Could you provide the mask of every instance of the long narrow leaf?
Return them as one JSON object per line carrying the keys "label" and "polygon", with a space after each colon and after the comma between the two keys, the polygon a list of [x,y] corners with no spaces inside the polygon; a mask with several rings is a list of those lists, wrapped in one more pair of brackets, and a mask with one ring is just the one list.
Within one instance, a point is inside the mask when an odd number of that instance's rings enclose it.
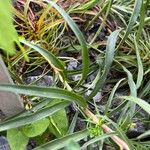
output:
{"label": "long narrow leaf", "polygon": [[3,84],[5,85],[0,85],[0,91],[7,91],[16,93],[21,94],[36,96],[43,97],[52,98],[65,99],[63,100],[73,101],[77,103],[81,106],[84,107],[86,106],[86,102],[84,98],[81,96],[72,92],[58,88],[48,87],[29,86],[20,85],[16,86],[18,85],[9,85]]}
{"label": "long narrow leaf", "polygon": [[55,140],[45,144],[34,149],[35,150],[57,150],[64,147],[65,146],[72,140],[76,142],[81,140],[89,135],[89,134],[88,130],[82,130],[84,131],[77,132],[69,135],[62,138],[58,139]]}
{"label": "long narrow leaf", "polygon": [[124,78],[120,80],[116,83],[116,84],[112,90],[112,91],[109,97],[105,108],[105,112],[104,112],[106,116],[108,112],[110,107],[115,93],[117,89],[120,84],[124,79]]}
{"label": "long narrow leaf", "polygon": [[87,78],[87,76],[89,69],[89,59],[87,45],[84,37],[82,33],[72,19],[63,9],[54,2],[49,0],[43,0],[46,2],[52,5],[62,16],[68,24],[76,36],[82,47],[82,55],[83,65],[82,78],[81,78],[79,83],[77,84],[83,83],[81,82]]}
{"label": "long narrow leaf", "polygon": [[[137,94],[136,85],[133,79],[133,77],[130,71],[122,65],[121,65],[123,69],[126,73],[128,77],[128,83],[130,90],[131,97],[132,96],[137,97]],[[135,110],[136,104],[132,102],[129,102],[126,106],[125,108],[127,108],[123,110],[127,110],[128,107],[131,109],[129,110],[128,113],[131,117],[133,117]],[[126,111],[123,112],[125,113]],[[121,119],[123,119],[122,117]]]}
{"label": "long narrow leaf", "polygon": [[133,6],[135,6],[131,17],[129,22],[125,33],[117,48],[118,50],[119,48],[124,42],[130,33],[139,15],[142,4],[142,0],[136,0],[135,3],[135,5]]}
{"label": "long narrow leaf", "polygon": [[131,96],[137,97],[135,96],[137,96],[137,92],[135,83],[133,79],[133,77],[131,73],[126,67],[122,66],[124,71],[125,71],[128,77],[128,83],[130,90]]}
{"label": "long narrow leaf", "polygon": [[109,35],[106,49],[106,54],[104,64],[103,74],[102,75],[99,79],[95,85],[94,89],[93,90],[89,96],[88,99],[89,100],[94,96],[95,96],[98,91],[102,89],[100,88],[102,88],[104,84],[110,69],[111,65],[112,64],[115,52],[115,47],[117,40],[118,35],[120,31],[121,30],[117,30],[113,32],[112,32],[110,36]]}
{"label": "long narrow leaf", "polygon": [[108,134],[103,134],[92,139],[85,143],[81,148],[82,149],[84,149],[88,146],[98,141],[102,140],[106,138],[108,138],[114,135],[116,133],[112,133]]}
{"label": "long narrow leaf", "polygon": [[150,130],[146,131],[144,133],[137,137],[137,139],[142,139],[146,137],[150,136]]}
{"label": "long narrow leaf", "polygon": [[123,97],[119,97],[119,98],[127,100],[133,102],[137,104],[144,110],[149,114],[150,114],[150,104],[149,104],[145,101],[139,98],[131,96],[121,96]]}
{"label": "long narrow leaf", "polygon": [[0,131],[2,131],[10,129],[19,127],[24,125],[29,124],[35,121],[37,121],[44,118],[49,116],[62,109],[69,105],[69,102],[61,102],[61,103],[54,105],[54,106],[42,109],[41,110],[29,115],[21,117],[13,118],[9,120],[3,121],[5,122],[0,123]]}
{"label": "long narrow leaf", "polygon": [[136,37],[134,35],[134,41],[136,53],[137,59],[138,68],[138,72],[136,86],[137,90],[141,85],[143,80],[144,72],[142,61],[140,56],[139,49],[137,43]]}
{"label": "long narrow leaf", "polygon": [[66,78],[66,71],[64,67],[58,58],[50,52],[45,49],[42,48],[38,46],[37,45],[22,39],[20,39],[20,43],[21,42],[26,45],[38,52],[45,58],[55,71],[60,72],[60,73],[65,80]]}

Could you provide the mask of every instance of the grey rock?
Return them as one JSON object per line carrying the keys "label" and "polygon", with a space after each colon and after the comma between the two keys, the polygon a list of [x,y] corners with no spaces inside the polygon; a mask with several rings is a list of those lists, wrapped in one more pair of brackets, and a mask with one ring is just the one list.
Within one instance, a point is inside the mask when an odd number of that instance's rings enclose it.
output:
{"label": "grey rock", "polygon": [[10,148],[7,140],[4,136],[0,136],[0,150],[10,150]]}
{"label": "grey rock", "polygon": [[[100,102],[102,98],[102,93],[101,92],[97,92],[97,93],[93,98],[94,101],[96,102]],[[90,95],[91,91],[89,89],[86,93],[86,96]]]}
{"label": "grey rock", "polygon": [[77,68],[78,64],[78,62],[74,60],[71,60],[67,65],[67,69],[69,70],[73,70]]}
{"label": "grey rock", "polygon": [[42,77],[40,76],[30,76],[24,79],[27,84],[32,84],[40,86],[51,86],[53,83],[53,77],[52,76],[48,76],[46,75]]}

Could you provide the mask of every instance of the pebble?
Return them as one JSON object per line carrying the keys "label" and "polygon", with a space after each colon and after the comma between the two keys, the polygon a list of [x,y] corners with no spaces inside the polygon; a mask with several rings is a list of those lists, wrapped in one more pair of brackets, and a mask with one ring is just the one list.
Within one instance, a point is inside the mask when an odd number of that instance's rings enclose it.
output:
{"label": "pebble", "polygon": [[10,148],[7,140],[4,136],[0,136],[0,150],[10,150]]}
{"label": "pebble", "polygon": [[46,75],[42,77],[38,76],[28,76],[28,77],[24,79],[27,84],[35,83],[34,84],[34,85],[43,86],[51,86],[53,83],[53,77],[52,76],[48,76]]}

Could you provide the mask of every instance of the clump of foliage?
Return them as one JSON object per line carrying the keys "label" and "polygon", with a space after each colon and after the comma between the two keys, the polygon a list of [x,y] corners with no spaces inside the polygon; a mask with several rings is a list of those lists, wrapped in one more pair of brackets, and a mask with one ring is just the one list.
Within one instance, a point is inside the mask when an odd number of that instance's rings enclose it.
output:
{"label": "clump of foliage", "polygon": [[[150,145],[147,141],[142,140],[150,135],[149,130],[134,138],[129,138],[126,133],[135,126],[134,120],[138,118],[142,122],[144,109],[144,121],[148,123],[150,111],[149,99],[150,85],[149,77],[150,73],[149,32],[148,28],[149,19],[148,14],[149,0],[122,1],[104,0],[91,0],[81,4],[77,3],[71,5],[64,9],[54,2],[49,0],[27,1],[17,0],[13,8],[15,27],[12,24],[11,15],[7,15],[11,29],[5,32],[10,41],[9,48],[3,46],[2,42],[6,45],[4,36],[0,37],[0,45],[2,49],[9,51],[14,49],[13,45],[15,41],[18,46],[15,56],[4,57],[17,85],[0,85],[0,90],[14,92],[20,94],[26,95],[26,103],[30,101],[30,105],[29,109],[14,117],[0,122],[0,132],[7,131],[7,138],[12,150],[24,149],[32,138],[37,144],[35,149],[58,149],[66,147],[68,149],[80,149],[97,147],[103,149],[108,146],[127,150],[132,149],[148,149]],[[25,85],[22,79],[23,75],[32,70],[45,63],[48,63],[48,70],[53,76],[54,80],[53,86],[49,87],[43,87],[32,85]],[[81,54],[81,59],[75,57],[74,60],[82,63],[81,68],[71,71],[67,69],[67,63],[72,57],[59,57],[59,51],[75,54],[74,52]],[[93,97],[99,92],[107,93],[103,104],[94,102]],[[86,129],[81,130],[75,130],[77,121],[80,115],[86,124]],[[72,106],[76,109],[70,122],[67,110]],[[14,69],[23,63],[25,70],[18,74]],[[79,79],[75,80],[69,77],[77,74],[81,75]],[[124,93],[120,96],[115,95],[116,91],[123,90]],[[105,86],[111,84],[112,88],[105,92]],[[94,74],[94,80],[88,81],[89,76]],[[119,103],[115,108],[113,104],[118,98]],[[21,38],[16,36],[15,26],[18,33]],[[92,52],[97,56],[91,59]],[[32,6],[38,6],[35,11]],[[16,38],[11,38],[12,33]],[[118,75],[114,77],[112,72]],[[86,95],[89,90],[90,94]],[[0,32],[2,28],[0,24]],[[10,8],[8,7],[8,13]]]}

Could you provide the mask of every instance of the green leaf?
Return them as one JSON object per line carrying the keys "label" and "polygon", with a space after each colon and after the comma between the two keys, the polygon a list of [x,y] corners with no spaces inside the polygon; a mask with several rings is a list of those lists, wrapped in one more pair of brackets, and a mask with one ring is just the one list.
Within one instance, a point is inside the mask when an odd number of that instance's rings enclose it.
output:
{"label": "green leaf", "polygon": [[145,132],[144,133],[137,137],[137,139],[142,139],[147,137],[150,136],[150,130],[149,130]]}
{"label": "green leaf", "polygon": [[[108,3],[109,4],[105,7],[102,8],[106,8],[106,13],[103,19],[101,24],[95,34],[90,43],[90,45],[92,45],[96,39],[100,34],[102,30],[104,27],[104,26],[106,23],[107,18],[111,9],[111,8],[113,1],[114,0],[109,0]],[[94,18],[93,17],[93,19],[94,19]]]}
{"label": "green leaf", "polygon": [[104,110],[105,115],[108,115],[109,108],[111,107],[111,104],[113,100],[113,98],[117,89],[122,81],[126,80],[124,78],[120,80],[119,80],[114,87],[111,92],[109,97],[107,101],[107,103],[105,107],[105,112]]}
{"label": "green leaf", "polygon": [[125,33],[117,48],[118,50],[119,48],[124,42],[127,38],[131,31],[139,15],[142,4],[142,0],[136,0],[134,5],[134,9],[131,17],[129,22]]}
{"label": "green leaf", "polygon": [[53,54],[47,50],[42,48],[37,45],[27,41],[23,39],[20,39],[20,43],[21,42],[26,45],[38,52],[44,57],[55,71],[60,72],[60,73],[65,80],[67,78],[66,71],[63,65],[59,59]]}
{"label": "green leaf", "polygon": [[82,77],[79,82],[78,84],[82,83],[84,79],[85,80],[86,79],[89,71],[89,58],[87,46],[85,39],[82,33],[72,19],[63,9],[54,2],[49,0],[43,0],[46,2],[50,4],[61,14],[64,19],[68,24],[69,26],[72,30],[76,36],[82,48],[82,60],[83,64]]}
{"label": "green leaf", "polygon": [[138,72],[136,86],[137,90],[141,85],[143,80],[144,72],[142,61],[140,55],[139,49],[137,43],[136,37],[134,35],[134,41],[136,53],[137,59],[138,68]]}
{"label": "green leaf", "polygon": [[[51,116],[50,117],[50,122],[49,129],[51,133],[53,133],[56,137],[60,137],[65,135],[67,133],[68,129],[68,120],[65,109],[61,109],[63,110],[58,111]],[[62,101],[60,100],[55,100],[57,99],[53,100],[47,105],[49,106],[53,106],[53,105],[58,103]],[[63,123],[60,123],[61,122]]]}
{"label": "green leaf", "polygon": [[[130,92],[131,96],[137,97],[135,96],[137,96],[137,92],[136,85],[133,79],[133,77],[131,73],[127,68],[122,65],[121,65],[123,69],[126,73],[128,77],[128,83],[130,90]],[[136,104],[132,102],[130,102],[123,108],[125,108],[124,111],[126,109],[126,111],[123,112],[126,113],[126,112],[129,107],[131,109],[129,110],[128,111],[128,116],[129,114],[132,118],[135,112]],[[123,119],[124,121],[124,117],[122,117],[120,116],[121,121]],[[126,114],[123,115],[126,115],[127,119],[128,118]]]}
{"label": "green leaf", "polygon": [[85,107],[86,107],[87,103],[86,105],[86,100],[81,96],[72,92],[58,88],[48,87],[31,86],[19,85],[11,85],[3,84],[5,85],[0,85],[0,91],[7,91],[16,93],[21,94],[37,96],[42,97],[52,98],[65,99],[63,100],[73,101],[79,104],[80,106]]}
{"label": "green leaf", "polygon": [[64,108],[70,104],[67,102],[62,102],[60,103],[55,105],[51,107],[45,108],[42,109],[36,112],[30,114],[30,115],[19,117],[15,117],[13,118],[0,123],[0,131],[2,131],[18,127],[32,123],[39,120],[47,117]]}
{"label": "green leaf", "polygon": [[149,104],[145,101],[139,98],[131,96],[121,96],[123,97],[118,97],[122,99],[128,100],[137,104],[144,110],[149,114],[150,114],[150,104]]}
{"label": "green leaf", "polygon": [[27,125],[23,126],[22,128],[22,132],[28,137],[34,137],[40,135],[45,132],[49,125],[49,119],[45,118],[40,120],[34,122],[34,123]]}
{"label": "green leaf", "polygon": [[88,148],[86,147],[98,141],[102,140],[106,138],[109,138],[115,134],[116,133],[109,133],[111,134],[106,134],[100,135],[90,140],[83,145],[82,148],[83,149]]}
{"label": "green leaf", "polygon": [[0,48],[4,50],[10,54],[14,54],[15,52],[14,42],[19,40],[18,39],[17,33],[14,27],[12,19],[11,5],[11,1],[9,0],[1,0],[0,3],[0,21],[1,19],[0,28]]}
{"label": "green leaf", "polygon": [[68,150],[80,150],[80,148],[79,144],[75,142],[72,140],[71,140],[66,147],[67,149]]}
{"label": "green leaf", "polygon": [[149,0],[146,0],[146,2],[142,1],[142,4],[140,14],[139,20],[140,19],[138,26],[139,24],[138,30],[136,36],[137,42],[138,44],[143,28],[145,23],[146,17],[146,13],[149,8],[148,7],[148,6],[150,2]]}
{"label": "green leaf", "polygon": [[87,2],[83,4],[82,4],[77,8],[73,9],[76,11],[79,11],[91,9],[92,8],[102,1],[103,0],[91,0]]}
{"label": "green leaf", "polygon": [[123,69],[126,73],[128,77],[128,83],[130,90],[131,96],[132,96],[136,97],[137,95],[136,85],[133,79],[133,75],[131,73],[127,68],[122,65],[121,65]]}
{"label": "green leaf", "polygon": [[37,150],[57,150],[66,146],[70,141],[71,140],[75,141],[76,142],[81,140],[87,137],[89,134],[88,130],[82,130],[84,131],[80,131],[66,136],[55,140],[49,142],[43,145],[36,148],[34,149]]}
{"label": "green leaf", "polygon": [[93,90],[89,96],[88,95],[88,100],[89,100],[96,95],[97,92],[102,88],[104,84],[110,69],[111,65],[112,64],[115,52],[115,47],[117,40],[118,35],[120,31],[121,30],[117,30],[113,32],[112,32],[110,36],[108,38],[106,49],[106,53],[105,58],[103,71],[101,77],[99,77],[99,79],[95,85],[94,89]]}
{"label": "green leaf", "polygon": [[20,130],[16,128],[17,129],[11,129],[7,131],[7,137],[11,150],[25,150],[26,148],[26,146],[28,143],[29,138],[24,135],[21,131],[22,130]]}
{"label": "green leaf", "polygon": [[149,94],[150,94],[150,79],[146,84],[145,86],[144,84],[144,86],[139,93],[138,97],[141,98]]}

